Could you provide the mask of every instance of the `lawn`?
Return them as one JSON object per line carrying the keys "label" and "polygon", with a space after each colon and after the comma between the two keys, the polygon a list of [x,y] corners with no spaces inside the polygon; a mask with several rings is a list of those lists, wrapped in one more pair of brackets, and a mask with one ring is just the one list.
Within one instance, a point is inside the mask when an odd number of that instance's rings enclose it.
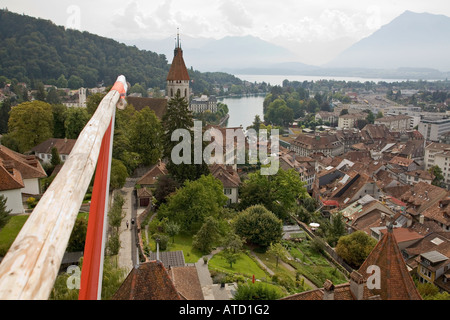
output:
{"label": "lawn", "polygon": [[21,215],[17,216],[12,216],[8,223],[0,230],[0,256],[4,256],[7,252],[14,241],[16,237],[25,223],[29,216],[27,215]]}
{"label": "lawn", "polygon": [[239,257],[231,268],[230,265],[223,256],[221,251],[210,259],[208,263],[210,269],[213,269],[221,272],[228,273],[240,274],[250,278],[252,278],[254,274],[256,279],[264,279],[268,277],[264,270],[261,269],[258,264],[245,253],[240,253]]}
{"label": "lawn", "polygon": [[[170,237],[168,247],[166,251],[183,251],[184,257],[186,263],[194,263],[198,262],[198,260],[202,258],[203,254],[200,252],[192,248],[192,235],[184,234],[180,234],[175,236],[175,241],[173,244],[173,239]],[[149,239],[148,245],[151,251],[156,252],[156,247],[155,242],[153,239]]]}

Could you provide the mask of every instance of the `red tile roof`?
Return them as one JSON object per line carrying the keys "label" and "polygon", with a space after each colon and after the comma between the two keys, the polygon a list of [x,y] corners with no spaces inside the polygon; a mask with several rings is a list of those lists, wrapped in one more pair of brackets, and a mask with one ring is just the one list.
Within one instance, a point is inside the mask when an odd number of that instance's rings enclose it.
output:
{"label": "red tile roof", "polygon": [[10,167],[9,169],[6,168],[3,161],[1,159],[0,162],[0,191],[3,191],[19,189],[24,188],[22,177],[19,171],[14,168]]}
{"label": "red tile roof", "polygon": [[169,174],[164,163],[160,162],[152,167],[140,180],[138,180],[137,184],[144,185],[154,185],[158,182],[158,177]]}
{"label": "red tile roof", "polygon": [[26,156],[19,153],[13,151],[4,146],[0,145],[0,159],[3,159],[5,161],[11,161],[15,169],[19,171],[23,179],[44,178],[48,176],[38,160],[35,156]]}
{"label": "red tile roof", "polygon": [[370,291],[375,295],[380,295],[382,300],[422,300],[422,299],[408,271],[404,260],[395,238],[393,232],[389,231],[382,238],[371,252],[358,271],[364,278],[367,281],[371,274],[366,273],[370,266],[376,266],[380,268],[380,289],[371,289]]}
{"label": "red tile roof", "polygon": [[204,300],[204,296],[198,275],[197,270],[195,266],[185,266],[183,267],[172,267],[169,271],[170,276],[172,279],[176,288],[181,296],[188,300]]}
{"label": "red tile roof", "polygon": [[226,188],[237,188],[241,185],[241,180],[236,170],[234,170],[231,166],[227,166],[218,164],[213,164],[215,165],[210,166],[210,171],[213,176],[217,179],[221,181],[225,189]]}
{"label": "red tile roof", "polygon": [[112,298],[112,300],[182,300],[182,298],[177,291],[166,269],[161,262],[155,261],[151,261],[143,263],[129,273],[127,277]]}
{"label": "red tile roof", "polygon": [[183,57],[183,52],[181,48],[177,48],[176,50],[176,54],[173,59],[167,78],[167,81],[187,80],[191,80],[190,79]]}
{"label": "red tile roof", "polygon": [[[414,240],[419,240],[423,238],[424,238],[424,236],[415,231],[408,228],[393,228],[392,232],[398,244],[399,243]],[[383,235],[387,233],[387,229],[382,229],[380,230]]]}

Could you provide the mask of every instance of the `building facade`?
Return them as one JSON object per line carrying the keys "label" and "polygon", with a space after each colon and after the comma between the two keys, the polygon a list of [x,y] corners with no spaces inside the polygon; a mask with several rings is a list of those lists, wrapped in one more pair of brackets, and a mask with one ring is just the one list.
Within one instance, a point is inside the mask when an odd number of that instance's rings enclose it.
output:
{"label": "building facade", "polygon": [[201,97],[193,99],[190,103],[189,108],[193,113],[202,113],[206,111],[209,111],[213,113],[217,112],[217,98],[214,96],[210,96],[202,95]]}
{"label": "building facade", "polygon": [[346,129],[353,128],[357,128],[358,119],[359,120],[364,120],[367,116],[367,114],[363,113],[354,113],[350,114],[347,114],[339,116],[338,124],[338,128]]}
{"label": "building facade", "polygon": [[290,150],[294,151],[298,155],[303,157],[308,156],[314,153],[322,153],[326,156],[338,156],[344,154],[344,145],[338,138],[335,134],[326,133],[316,134],[305,134],[301,133],[290,145]]}
{"label": "building facade", "polygon": [[375,120],[374,124],[383,124],[391,131],[403,131],[412,129],[411,124],[411,117],[403,115],[397,115],[393,116],[389,116],[381,118]]}
{"label": "building facade", "polygon": [[443,181],[448,188],[450,185],[450,144],[432,143],[425,147],[425,155],[424,159],[425,165],[425,170],[429,170],[432,166],[438,166],[442,170],[442,174],[444,179]]}
{"label": "building facade", "polygon": [[434,142],[438,142],[442,136],[446,133],[450,132],[450,119],[422,119],[419,124],[418,131],[423,135],[425,140],[433,141]]}

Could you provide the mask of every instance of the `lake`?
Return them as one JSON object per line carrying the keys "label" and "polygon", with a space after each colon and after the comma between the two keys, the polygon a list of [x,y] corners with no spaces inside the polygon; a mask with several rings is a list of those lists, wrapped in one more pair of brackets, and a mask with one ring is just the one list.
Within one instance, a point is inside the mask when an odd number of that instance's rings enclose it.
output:
{"label": "lake", "polygon": [[[228,105],[230,117],[227,124],[227,127],[237,127],[241,126],[245,128],[249,126],[253,123],[255,115],[260,115],[261,120],[263,120],[263,104],[265,95],[251,95],[253,96],[234,97],[218,98],[218,101]],[[277,85],[281,86],[283,81],[286,79],[290,81],[316,81],[324,79],[328,80],[347,81],[360,81],[358,82],[372,81],[376,83],[380,81],[391,82],[402,81],[406,81],[406,79],[374,79],[351,77],[302,76],[300,75],[234,75],[239,79],[248,81],[253,83],[255,82],[260,83],[264,82],[273,86]]]}
{"label": "lake", "polygon": [[382,81],[389,83],[396,82],[406,81],[409,79],[393,79],[371,78],[349,77],[325,76],[315,76],[293,75],[234,75],[239,79],[248,81],[253,83],[255,82],[260,83],[264,82],[269,84],[273,86],[277,85],[282,86],[282,82],[286,79],[290,81],[300,81],[298,82],[308,81],[331,80],[351,82],[361,82],[363,83],[367,81],[371,82],[372,81],[376,83]]}
{"label": "lake", "polygon": [[218,98],[218,101],[227,105],[229,109],[229,117],[227,127],[238,127],[242,125],[243,128],[246,128],[252,124],[256,115],[259,115],[262,121],[264,119],[263,114],[263,103],[266,95],[250,95],[252,96],[234,97]]}

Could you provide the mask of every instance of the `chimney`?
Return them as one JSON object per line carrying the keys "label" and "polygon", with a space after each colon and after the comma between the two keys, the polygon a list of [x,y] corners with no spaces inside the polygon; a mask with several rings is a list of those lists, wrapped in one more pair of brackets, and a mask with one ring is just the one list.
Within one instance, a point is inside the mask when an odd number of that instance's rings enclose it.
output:
{"label": "chimney", "polygon": [[15,166],[13,161],[9,160],[3,160],[3,165],[4,167],[10,174],[14,174],[14,170]]}
{"label": "chimney", "polygon": [[334,291],[335,287],[334,285],[331,281],[327,279],[324,284],[324,289],[323,300],[334,300]]}
{"label": "chimney", "polygon": [[406,227],[407,225],[407,228],[411,227],[412,223],[412,216],[410,214],[406,214],[407,222]]}
{"label": "chimney", "polygon": [[420,214],[419,219],[419,223],[423,225],[424,223],[424,215]]}
{"label": "chimney", "polygon": [[358,300],[363,300],[364,292],[364,288],[365,282],[363,276],[358,272],[354,270],[350,275],[350,288],[351,292],[357,301]]}
{"label": "chimney", "polygon": [[159,244],[160,240],[158,237],[156,240],[156,261],[160,261],[159,256]]}

